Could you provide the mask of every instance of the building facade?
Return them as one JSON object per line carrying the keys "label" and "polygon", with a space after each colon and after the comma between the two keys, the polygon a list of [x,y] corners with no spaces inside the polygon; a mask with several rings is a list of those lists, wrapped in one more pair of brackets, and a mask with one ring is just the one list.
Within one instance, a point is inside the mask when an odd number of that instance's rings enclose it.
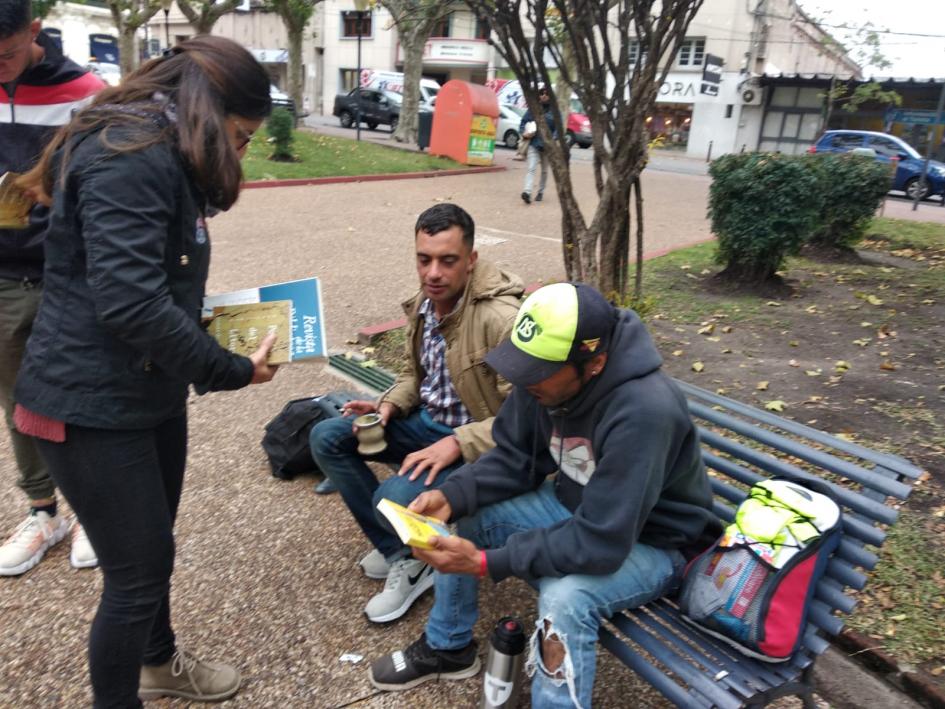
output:
{"label": "building facade", "polygon": [[[658,93],[657,104],[647,123],[651,139],[661,138],[666,145],[684,148],[687,156],[705,158],[732,152],[759,149],[762,115],[767,88],[759,82],[762,75],[782,72],[803,73],[823,73],[847,77],[860,77],[860,69],[828,35],[791,0],[707,0],[689,26],[685,38]],[[703,73],[709,56],[721,61],[721,79],[716,94],[703,92]],[[792,127],[800,140],[813,140],[821,126],[807,114],[803,123]],[[647,61],[637,42],[631,42],[630,62]],[[809,102],[823,101],[813,94],[803,98]]]}

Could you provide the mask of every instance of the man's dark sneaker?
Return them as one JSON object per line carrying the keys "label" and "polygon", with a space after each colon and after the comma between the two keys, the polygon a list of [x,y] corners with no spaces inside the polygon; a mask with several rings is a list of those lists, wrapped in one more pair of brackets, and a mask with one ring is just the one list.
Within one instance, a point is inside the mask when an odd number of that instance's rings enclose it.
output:
{"label": "man's dark sneaker", "polygon": [[534,202],[539,202],[543,201],[543,194],[544,193],[540,192],[536,195]]}
{"label": "man's dark sneaker", "polygon": [[521,192],[521,197],[525,204],[530,204],[531,202],[531,198],[529,193],[527,192]]}
{"label": "man's dark sneaker", "polygon": [[369,671],[370,681],[378,689],[396,691],[409,689],[429,680],[447,679],[452,680],[464,679],[477,675],[481,667],[475,639],[467,647],[457,650],[435,650],[428,646],[425,633],[403,651],[397,651],[373,662]]}
{"label": "man's dark sneaker", "polygon": [[316,494],[325,495],[333,493],[337,491],[337,488],[330,478],[326,477],[321,481],[315,485],[314,490]]}

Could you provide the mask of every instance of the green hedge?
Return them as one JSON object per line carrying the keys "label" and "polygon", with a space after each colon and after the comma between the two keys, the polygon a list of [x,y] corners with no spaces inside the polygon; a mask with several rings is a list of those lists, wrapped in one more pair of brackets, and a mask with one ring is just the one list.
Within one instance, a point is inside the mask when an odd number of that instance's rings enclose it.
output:
{"label": "green hedge", "polygon": [[274,149],[269,159],[277,161],[290,161],[294,159],[290,149],[293,141],[294,119],[289,111],[280,107],[273,110],[267,122],[267,131]]}
{"label": "green hedge", "polygon": [[848,249],[862,238],[872,217],[891,184],[891,174],[887,166],[870,157],[857,155],[787,155],[767,153],[748,153],[722,156],[711,164],[709,172],[713,179],[710,189],[709,216],[718,241],[716,260],[725,265],[724,274],[732,279],[760,282],[770,279],[782,266],[786,257],[797,253],[806,241],[828,247]]}
{"label": "green hedge", "polygon": [[810,238],[812,243],[821,246],[845,249],[851,248],[862,239],[883,198],[890,188],[892,176],[891,167],[868,156],[848,154],[826,154],[809,156],[819,179],[819,192],[822,205],[817,227]]}
{"label": "green hedge", "polygon": [[713,230],[718,240],[717,261],[725,265],[725,275],[739,281],[762,282],[773,277],[788,255],[796,254],[817,225],[820,203],[817,197],[818,177],[803,157],[761,153],[724,155],[711,163],[709,173],[713,179],[710,189],[709,212]]}

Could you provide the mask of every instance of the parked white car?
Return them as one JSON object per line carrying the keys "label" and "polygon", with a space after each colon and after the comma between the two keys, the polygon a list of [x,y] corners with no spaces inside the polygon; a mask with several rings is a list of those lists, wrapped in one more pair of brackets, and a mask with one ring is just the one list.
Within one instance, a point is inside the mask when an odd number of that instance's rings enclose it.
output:
{"label": "parked white car", "polygon": [[85,69],[91,73],[97,76],[109,86],[117,86],[121,80],[121,70],[118,64],[94,61],[85,65]]}
{"label": "parked white car", "polygon": [[511,149],[516,149],[521,138],[519,130],[521,119],[524,114],[525,110],[510,104],[500,104],[499,108],[500,114],[497,124],[496,135],[496,143],[504,145]]}

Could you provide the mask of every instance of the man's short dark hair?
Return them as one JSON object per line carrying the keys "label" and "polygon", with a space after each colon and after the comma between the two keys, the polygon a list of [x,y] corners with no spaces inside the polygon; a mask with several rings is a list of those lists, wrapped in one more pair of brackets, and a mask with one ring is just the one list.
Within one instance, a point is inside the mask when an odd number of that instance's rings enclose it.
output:
{"label": "man's short dark hair", "polygon": [[475,228],[473,219],[466,211],[457,205],[450,203],[441,203],[429,208],[419,215],[415,228],[415,236],[422,231],[428,234],[433,235],[455,226],[459,226],[463,234],[463,241],[470,251],[474,248],[474,238]]}
{"label": "man's short dark hair", "polygon": [[5,39],[28,28],[32,19],[32,11],[31,0],[0,0],[0,39]]}

